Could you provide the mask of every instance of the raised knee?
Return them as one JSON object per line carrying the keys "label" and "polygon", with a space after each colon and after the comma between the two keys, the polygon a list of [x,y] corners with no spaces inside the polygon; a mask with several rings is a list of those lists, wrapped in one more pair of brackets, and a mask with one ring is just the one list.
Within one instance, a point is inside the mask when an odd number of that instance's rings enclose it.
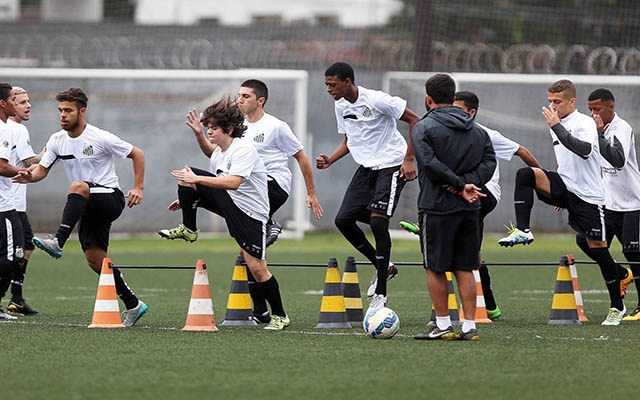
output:
{"label": "raised knee", "polygon": [[88,198],[90,193],[90,189],[88,184],[86,182],[82,181],[74,181],[70,184],[68,192],[70,194],[74,193],[75,194],[79,194],[86,198]]}

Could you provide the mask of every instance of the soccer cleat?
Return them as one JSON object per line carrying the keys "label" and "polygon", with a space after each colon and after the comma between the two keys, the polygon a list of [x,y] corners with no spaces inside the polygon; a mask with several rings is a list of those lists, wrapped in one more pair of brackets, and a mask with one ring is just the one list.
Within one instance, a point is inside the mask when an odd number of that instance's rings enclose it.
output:
{"label": "soccer cleat", "polygon": [[367,314],[374,310],[385,307],[385,306],[387,302],[387,297],[381,294],[374,294],[374,295],[371,299],[369,306],[366,313]]}
{"label": "soccer cleat", "polygon": [[626,268],[627,272],[627,276],[625,278],[621,279],[620,280],[620,284],[621,296],[624,297],[628,288],[628,287],[633,280],[634,278],[633,274],[630,268]]}
{"label": "soccer cleat", "polygon": [[511,224],[511,226],[507,228],[509,233],[506,237],[499,239],[498,243],[504,247],[511,247],[517,244],[522,244],[524,245],[532,243],[534,241],[534,237],[531,231],[527,229],[523,231]]}
{"label": "soccer cleat", "polygon": [[622,320],[625,321],[640,321],[640,305],[634,309],[629,315],[624,317]]}
{"label": "soccer cleat", "polygon": [[[367,296],[370,297],[374,296],[377,285],[377,271],[375,271],[373,276],[370,282],[370,286],[367,290]],[[394,279],[399,273],[398,269],[396,265],[390,262],[389,264],[387,277],[387,281]]]}
{"label": "soccer cleat", "polygon": [[26,316],[27,315],[34,315],[40,313],[29,305],[28,305],[24,299],[20,300],[11,300],[7,308],[8,312]]}
{"label": "soccer cleat", "polygon": [[148,306],[143,302],[140,299],[137,306],[131,309],[122,312],[122,324],[126,327],[130,327],[136,324],[136,322],[148,311]]}
{"label": "soccer cleat", "polygon": [[278,239],[279,235],[282,231],[283,227],[277,222],[273,220],[272,220],[268,223],[267,228],[267,232],[266,247],[268,247],[275,243]]}
{"label": "soccer cleat", "polygon": [[284,317],[276,315],[272,315],[269,324],[262,329],[267,330],[283,330],[290,325],[290,320],[288,316],[284,316]]}
{"label": "soccer cleat", "polygon": [[414,339],[419,340],[443,340],[447,341],[451,340],[455,340],[459,338],[459,336],[453,329],[451,325],[445,329],[441,329],[435,326],[431,330],[424,333],[418,334],[414,336]]}
{"label": "soccer cleat", "polygon": [[199,229],[192,231],[182,224],[179,224],[177,227],[158,231],[158,234],[163,237],[171,240],[178,239],[182,239],[186,241],[191,243],[195,242],[198,238]]}
{"label": "soccer cleat", "polygon": [[55,259],[58,259],[62,257],[63,252],[62,248],[58,245],[58,239],[52,235],[48,235],[48,237],[44,238],[33,237],[32,241],[34,245],[44,251],[48,254]]}
{"label": "soccer cleat", "polygon": [[10,315],[6,313],[0,307],[0,320],[17,320],[17,317]]}
{"label": "soccer cleat", "polygon": [[470,329],[467,333],[464,332],[456,338],[459,340],[472,341],[476,341],[480,339],[479,335],[478,334],[477,329]]}
{"label": "soccer cleat", "polygon": [[607,315],[606,319],[601,323],[601,325],[608,326],[615,326],[620,325],[625,313],[626,313],[626,307],[624,307],[622,311],[621,311],[616,308],[610,308]]}
{"label": "soccer cleat", "polygon": [[271,317],[269,311],[265,311],[264,313],[259,313],[253,312],[252,319],[257,323],[268,323],[271,321]]}
{"label": "soccer cleat", "polygon": [[490,320],[496,320],[500,318],[502,314],[500,309],[496,306],[497,307],[493,310],[485,310],[487,311],[487,315]]}
{"label": "soccer cleat", "polygon": [[399,224],[403,229],[411,233],[418,235],[420,234],[420,228],[418,223],[402,221],[400,221]]}

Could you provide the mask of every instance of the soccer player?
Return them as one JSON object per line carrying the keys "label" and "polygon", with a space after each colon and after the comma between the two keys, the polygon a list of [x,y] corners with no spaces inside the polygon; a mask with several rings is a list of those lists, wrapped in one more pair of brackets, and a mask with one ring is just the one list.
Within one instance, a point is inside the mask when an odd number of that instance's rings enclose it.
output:
{"label": "soccer player", "polygon": [[[15,270],[11,284],[11,299],[6,311],[22,315],[33,315],[39,312],[26,302],[23,295],[23,289],[27,266],[30,256],[34,248],[33,240],[33,234],[26,210],[27,206],[26,191],[27,186],[19,183],[13,183],[14,198],[16,202],[16,207],[24,235],[24,263]],[[42,154],[36,155],[31,147],[29,131],[22,121],[29,121],[31,108],[30,98],[26,90],[20,87],[12,87],[15,98],[16,113],[7,120],[7,125],[14,133],[14,149],[11,163],[16,166],[26,168],[40,161]]]}
{"label": "soccer player", "polygon": [[[338,130],[344,137],[337,149],[330,155],[320,154],[316,160],[316,168],[325,170],[349,153],[359,165],[346,191],[340,208],[335,218],[335,224],[346,239],[372,263],[376,270],[367,294],[372,297],[369,309],[383,307],[387,301],[387,281],[398,275],[397,267],[390,262],[391,242],[388,226],[399,199],[400,194],[406,182],[415,179],[417,174],[414,163],[413,148],[410,137],[408,145],[397,128],[397,120],[406,121],[411,130],[419,118],[414,112],[406,107],[406,100],[382,92],[355,85],[354,72],[350,65],[338,61],[325,70],[325,83],[328,93],[335,101],[335,113]],[[375,240],[375,248],[368,240],[357,222],[369,224]]]}
{"label": "soccer player", "polygon": [[182,239],[192,242],[196,240],[198,231],[196,220],[198,206],[222,216],[225,220],[230,234],[236,241],[246,262],[257,282],[258,288],[271,306],[271,319],[265,330],[283,330],[291,323],[283,307],[278,281],[268,269],[265,256],[266,224],[269,219],[269,207],[267,171],[254,145],[248,141],[240,139],[246,129],[243,115],[237,103],[226,94],[217,102],[206,109],[200,121],[208,127],[207,134],[212,144],[217,145],[210,158],[210,172],[186,166],[180,170],[174,170],[171,174],[178,182],[178,199],[170,204],[168,208],[172,211],[182,210],[182,223],[175,228],[160,230],[160,235],[168,239]]}
{"label": "soccer player", "polygon": [[[640,174],[636,155],[634,134],[631,126],[615,112],[615,99],[613,93],[607,89],[601,88],[592,92],[588,98],[588,105],[591,115],[595,122],[600,140],[600,151],[603,158],[601,162],[603,180],[605,191],[605,215],[607,243],[610,245],[615,234],[621,244],[624,256],[629,262],[640,262]],[[633,279],[640,294],[640,265],[631,265],[631,270],[624,268],[619,268],[622,296],[626,294],[626,289]],[[628,316],[623,318],[624,321],[640,321],[640,297],[637,306]],[[583,251],[588,255],[590,250],[586,244],[585,236],[581,234],[578,238],[578,243]]]}
{"label": "soccer player", "polygon": [[[5,229],[0,229],[0,303],[9,288],[15,270],[21,267],[24,262],[24,237],[21,224],[16,210],[12,187],[11,178],[23,169],[10,164],[10,160],[12,160],[13,134],[6,124],[10,116],[15,115],[15,97],[12,86],[6,83],[0,83],[0,220]],[[0,306],[0,320],[14,320],[18,318],[4,312]]]}
{"label": "soccer player", "polygon": [[549,127],[558,166],[558,172],[528,167],[519,169],[516,175],[514,197],[516,224],[506,237],[499,240],[499,245],[506,246],[531,243],[535,239],[530,229],[530,222],[534,190],[540,200],[553,206],[568,209],[569,225],[580,235],[584,235],[589,252],[588,256],[598,263],[610,297],[610,306],[607,316],[601,325],[619,325],[626,311],[622,299],[618,266],[609,253],[604,218],[605,191],[601,173],[598,133],[594,120],[576,109],[576,92],[574,84],[568,80],[559,80],[550,85],[547,92],[549,107],[542,107],[542,114]]}
{"label": "soccer player", "polygon": [[[88,99],[85,93],[80,88],[71,88],[57,94],[58,110],[62,129],[50,136],[39,164],[35,164],[26,172],[22,172],[14,177],[14,182],[24,183],[37,182],[45,178],[54,164],[58,161],[62,162],[70,184],[61,222],[55,236],[51,235],[45,238],[33,237],[34,244],[56,260],[63,255],[63,248],[75,225],[79,222],[78,234],[81,246],[88,264],[96,273],[100,274],[102,263],[107,254],[111,225],[121,214],[126,204],[130,207],[140,204],[143,198],[145,159],[143,151],[113,134],[87,123],[85,119]],[[127,284],[119,269],[113,267],[113,272],[116,290],[126,309],[123,313],[123,325],[131,327],[146,313],[148,306],[137,297]],[[132,160],[134,176],[134,187],[123,196],[115,169],[114,162],[116,158],[121,159],[128,158]]]}
{"label": "soccer player", "polygon": [[[476,302],[476,285],[472,271],[479,268],[480,234],[480,198],[485,196],[479,188],[490,180],[496,167],[495,155],[489,136],[479,125],[475,124],[472,116],[453,104],[455,91],[455,81],[448,74],[436,74],[428,79],[425,85],[427,114],[415,126],[412,134],[419,171],[420,191],[418,201],[421,249],[427,278],[427,285],[436,316],[436,325],[426,332],[413,337],[418,340],[479,340],[475,322]],[[460,335],[453,330],[448,310],[449,291],[446,271],[452,272],[456,278],[465,315]]]}

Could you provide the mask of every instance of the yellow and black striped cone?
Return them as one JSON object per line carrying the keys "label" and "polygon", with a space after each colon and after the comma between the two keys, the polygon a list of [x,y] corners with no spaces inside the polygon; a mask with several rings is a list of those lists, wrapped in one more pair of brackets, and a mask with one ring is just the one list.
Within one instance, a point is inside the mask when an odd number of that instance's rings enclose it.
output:
{"label": "yellow and black striped cone", "polygon": [[363,310],[363,306],[355,259],[354,257],[348,257],[345,264],[342,281],[342,287],[344,299],[348,322],[351,324],[362,324],[364,317]]}
{"label": "yellow and black striped cone", "polygon": [[[449,315],[451,319],[452,325],[461,325],[460,317],[457,304],[456,296],[453,283],[453,278],[451,272],[445,272],[446,277],[448,282],[448,289],[449,293],[448,298],[448,307]],[[431,317],[431,321],[436,321],[436,316],[434,307],[432,305]]]}
{"label": "yellow and black striped cone", "polygon": [[562,256],[559,263],[552,305],[552,309],[550,318],[547,324],[581,324],[578,315],[572,280],[567,256]]}
{"label": "yellow and black striped cone", "polygon": [[337,261],[335,258],[331,258],[328,263],[325,281],[325,285],[320,310],[319,321],[315,328],[352,328],[348,321],[345,304]]}
{"label": "yellow and black striped cone", "polygon": [[231,286],[227,304],[225,318],[221,325],[230,326],[238,326],[257,325],[257,321],[253,320],[252,302],[249,291],[247,271],[244,265],[244,259],[240,255],[236,260],[233,273]]}

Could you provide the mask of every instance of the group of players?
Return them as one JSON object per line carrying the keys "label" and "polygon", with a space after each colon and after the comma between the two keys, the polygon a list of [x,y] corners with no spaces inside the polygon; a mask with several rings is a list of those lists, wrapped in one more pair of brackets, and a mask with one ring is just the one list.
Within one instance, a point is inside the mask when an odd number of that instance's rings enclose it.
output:
{"label": "group of players", "polygon": [[[516,225],[500,243],[503,247],[533,242],[529,224],[534,190],[542,201],[567,210],[580,247],[599,264],[611,298],[611,306],[603,325],[619,325],[626,312],[622,299],[629,283],[640,274],[640,266],[631,265],[634,271],[618,266],[607,250],[614,235],[619,238],[628,261],[640,261],[638,245],[640,206],[640,175],[636,161],[634,137],[629,125],[615,114],[613,93],[599,88],[588,97],[592,118],[577,112],[575,88],[570,81],[558,81],[548,88],[549,105],[541,111],[549,126],[558,163],[558,173],[545,170],[527,149],[474,121],[480,103],[475,93],[455,91],[455,83],[449,75],[437,74],[427,80],[425,103],[428,112],[421,118],[408,107],[404,99],[356,85],[352,67],[339,61],[325,71],[325,87],[335,102],[335,117],[342,142],[331,155],[321,154],[315,160],[316,169],[327,169],[349,152],[358,165],[335,218],[336,226],[348,241],[377,269],[367,293],[371,298],[369,310],[387,305],[387,282],[399,273],[391,258],[390,221],[405,183],[419,177],[418,224],[402,223],[405,228],[419,234],[428,287],[436,315],[427,332],[414,336],[420,340],[479,340],[475,322],[476,288],[472,270],[479,268],[490,319],[502,316],[492,294],[489,274],[480,254],[484,217],[494,209],[501,196],[496,157],[509,160],[516,154],[529,166],[518,170],[515,193]],[[20,291],[32,243],[57,259],[77,222],[79,239],[89,265],[98,275],[108,247],[111,223],[118,218],[127,202],[129,208],[142,202],[145,160],[143,151],[112,134],[89,124],[84,120],[88,99],[81,89],[73,88],[56,95],[62,130],[51,135],[42,154],[18,153],[20,132],[0,122],[1,153],[2,215],[8,228],[2,242],[3,256],[0,266],[0,301],[13,281],[9,311],[25,315],[38,313],[26,303]],[[267,269],[266,248],[275,242],[282,228],[272,217],[287,200],[291,186],[290,156],[297,161],[307,189],[307,204],[318,219],[324,212],[316,196],[311,161],[287,124],[264,111],[269,89],[262,81],[251,79],[242,83],[236,99],[226,95],[203,111],[189,110],[186,123],[209,162],[209,172],[188,166],[170,173],[178,185],[178,197],[167,209],[183,213],[179,226],[158,231],[161,237],[192,242],[198,239],[197,210],[200,206],[223,217],[247,265],[254,320],[265,323],[267,330],[283,330],[290,324],[275,276]],[[63,162],[70,184],[60,226],[55,235],[33,238],[22,204],[14,190],[25,190],[22,184],[42,180],[57,161]],[[127,285],[121,272],[114,267],[115,289],[125,305],[123,325],[133,326],[149,309]],[[459,334],[453,330],[448,312],[446,270],[455,273],[466,318]],[[0,120],[28,120],[19,114],[20,90],[0,84]],[[124,195],[120,189],[114,167],[114,158],[129,158],[133,161],[134,187]],[[406,141],[396,127],[398,119],[408,123],[410,135]],[[369,225],[376,243],[370,242],[358,222]],[[640,306],[627,319],[640,319]],[[2,312],[0,318],[16,318]]]}

